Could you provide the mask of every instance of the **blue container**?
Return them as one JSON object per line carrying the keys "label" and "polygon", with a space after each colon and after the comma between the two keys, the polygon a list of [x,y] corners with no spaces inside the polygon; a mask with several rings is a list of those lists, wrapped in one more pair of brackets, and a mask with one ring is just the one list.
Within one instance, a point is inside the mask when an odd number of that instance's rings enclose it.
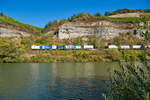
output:
{"label": "blue container", "polygon": [[44,49],[52,49],[52,45],[48,46],[44,46]]}
{"label": "blue container", "polygon": [[44,47],[42,46],[40,46],[40,50],[44,49]]}
{"label": "blue container", "polygon": [[72,46],[74,45],[70,46],[70,49],[76,49],[76,46]]}
{"label": "blue container", "polygon": [[45,50],[52,49],[52,45],[48,46],[40,46],[40,48],[41,50]]}

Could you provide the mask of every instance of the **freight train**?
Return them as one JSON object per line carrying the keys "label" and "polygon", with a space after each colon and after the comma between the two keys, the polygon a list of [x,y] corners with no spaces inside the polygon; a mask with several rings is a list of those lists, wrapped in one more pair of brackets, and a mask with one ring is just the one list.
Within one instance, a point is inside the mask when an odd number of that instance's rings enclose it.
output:
{"label": "freight train", "polygon": [[119,45],[121,46],[113,45],[108,45],[108,49],[137,49],[141,50],[142,49],[146,49],[150,47],[150,46],[138,45],[131,45],[133,46],[127,45]]}
{"label": "freight train", "polygon": [[[46,46],[48,45],[42,46],[32,45],[31,48],[33,50],[81,50],[82,48],[82,46],[80,45],[61,45],[55,46],[57,45],[52,45]],[[84,44],[83,49],[91,50],[89,49],[94,49],[94,46],[92,45],[85,45]]]}
{"label": "freight train", "polygon": [[[32,50],[79,50],[83,49],[88,50],[92,50],[97,49],[93,47],[95,46],[91,45],[82,45],[84,46],[78,45],[57,45],[59,46],[53,45],[45,45],[41,46],[33,45],[31,47]],[[133,46],[127,45],[119,45],[121,46],[113,45],[109,45],[105,48],[108,49],[125,49],[123,50],[127,49],[125,50],[132,49],[138,49],[136,50],[140,49],[138,50],[146,49],[150,48],[150,44],[149,46],[137,45],[131,45]]]}

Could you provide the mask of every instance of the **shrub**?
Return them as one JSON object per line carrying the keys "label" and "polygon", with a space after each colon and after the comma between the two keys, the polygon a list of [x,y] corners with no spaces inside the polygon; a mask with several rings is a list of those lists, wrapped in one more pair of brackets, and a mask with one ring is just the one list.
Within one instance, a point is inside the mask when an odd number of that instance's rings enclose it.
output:
{"label": "shrub", "polygon": [[138,61],[140,56],[142,53],[141,51],[133,50],[123,50],[122,53],[123,58],[127,61],[131,61],[130,60],[134,61]]}
{"label": "shrub", "polygon": [[138,63],[132,62],[120,63],[120,70],[116,70],[115,69],[114,74],[111,78],[110,82],[108,84],[107,82],[107,87],[108,87],[106,91],[103,95],[103,96],[105,99],[106,100],[150,100],[150,69],[150,65],[146,62],[142,60],[139,64],[139,61]]}
{"label": "shrub", "polygon": [[120,60],[122,56],[121,52],[120,52],[116,49],[110,49],[106,51],[107,55],[107,58],[111,59],[113,61],[119,61]]}

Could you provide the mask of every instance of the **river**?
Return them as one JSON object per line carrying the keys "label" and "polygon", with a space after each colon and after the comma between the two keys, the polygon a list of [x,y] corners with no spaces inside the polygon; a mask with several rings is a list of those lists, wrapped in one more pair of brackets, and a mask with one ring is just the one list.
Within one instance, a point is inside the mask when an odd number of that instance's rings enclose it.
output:
{"label": "river", "polygon": [[106,63],[102,62],[100,63],[52,63],[48,64],[44,63],[24,63],[4,64],[0,64],[0,100],[103,100],[101,96],[102,91],[105,89],[104,80],[109,80],[109,76],[112,71],[118,67],[118,63]]}

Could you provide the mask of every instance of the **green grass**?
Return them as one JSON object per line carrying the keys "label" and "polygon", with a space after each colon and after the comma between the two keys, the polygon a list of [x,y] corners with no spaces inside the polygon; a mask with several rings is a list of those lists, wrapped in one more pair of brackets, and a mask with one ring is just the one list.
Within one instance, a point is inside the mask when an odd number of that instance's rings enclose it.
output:
{"label": "green grass", "polygon": [[141,21],[140,18],[134,17],[130,18],[132,17],[120,18],[114,18],[108,17],[106,18],[110,21],[116,22],[120,22],[131,23],[139,23]]}
{"label": "green grass", "polygon": [[0,22],[3,23],[8,23],[19,27],[27,29],[32,32],[39,33],[41,32],[41,28],[30,25],[19,22],[13,19],[2,14],[0,16]]}

